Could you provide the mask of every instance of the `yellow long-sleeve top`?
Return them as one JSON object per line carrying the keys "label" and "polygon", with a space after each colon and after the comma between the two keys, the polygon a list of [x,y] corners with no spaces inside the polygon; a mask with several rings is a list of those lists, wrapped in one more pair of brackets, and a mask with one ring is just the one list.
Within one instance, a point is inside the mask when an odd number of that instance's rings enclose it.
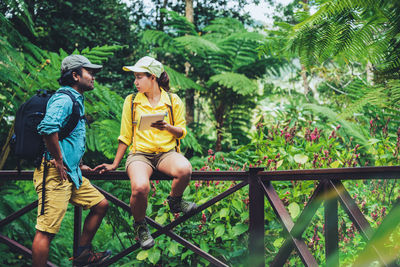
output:
{"label": "yellow long-sleeve top", "polygon": [[[155,128],[144,131],[138,131],[137,126],[135,124],[136,138],[135,142],[133,139],[133,135],[131,105],[132,95],[128,95],[125,99],[122,113],[120,135],[117,139],[129,146],[132,144],[129,150],[133,152],[138,151],[149,153],[157,153],[170,151],[176,147],[176,139],[172,134],[165,130],[161,131]],[[144,93],[137,93],[134,100],[135,106],[135,116],[134,121],[139,121],[140,116],[146,114],[166,113],[169,115],[164,118],[164,120],[172,125],[170,118],[170,111],[168,106],[171,106],[171,102],[167,92],[161,88],[161,97],[157,106],[153,108],[150,104]],[[173,104],[174,126],[182,128],[183,134],[179,139],[183,138],[187,135],[185,116],[185,109],[182,100],[175,94],[170,94]]]}

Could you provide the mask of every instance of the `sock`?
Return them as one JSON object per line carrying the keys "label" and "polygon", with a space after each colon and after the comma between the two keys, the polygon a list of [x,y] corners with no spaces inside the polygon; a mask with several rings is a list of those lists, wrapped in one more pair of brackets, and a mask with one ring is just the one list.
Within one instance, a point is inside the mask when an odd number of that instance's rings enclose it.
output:
{"label": "sock", "polygon": [[89,249],[91,248],[91,244],[84,246],[78,246],[77,251],[77,256],[79,256],[85,249]]}
{"label": "sock", "polygon": [[133,225],[135,226],[136,225],[142,224],[146,224],[146,221],[144,220],[140,221],[134,221]]}
{"label": "sock", "polygon": [[178,196],[176,197],[172,196],[168,196],[168,200],[172,201],[173,202],[180,202],[182,200],[182,196]]}

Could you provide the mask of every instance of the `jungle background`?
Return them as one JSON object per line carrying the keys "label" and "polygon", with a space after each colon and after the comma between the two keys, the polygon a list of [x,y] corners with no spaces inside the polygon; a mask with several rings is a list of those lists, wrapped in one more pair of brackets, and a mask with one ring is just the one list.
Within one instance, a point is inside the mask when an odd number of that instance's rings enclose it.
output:
{"label": "jungle background", "polygon": [[[399,165],[400,135],[400,2],[388,0],[295,0],[284,6],[272,0],[263,1],[274,10],[271,25],[266,25],[254,20],[241,9],[246,5],[260,0],[205,0],[167,1],[151,0],[151,9],[142,1],[97,0],[75,1],[2,0],[0,6],[0,169],[11,170],[18,168],[11,148],[14,118],[18,107],[40,89],[57,90],[61,59],[72,53],[85,55],[94,63],[103,64],[104,68],[96,77],[95,89],[84,96],[90,126],[87,130],[87,150],[83,161],[90,166],[112,161],[117,147],[123,99],[134,90],[133,75],[122,72],[122,65],[134,64],[141,56],[152,55],[164,64],[171,80],[172,88],[185,102],[188,134],[182,143],[182,151],[190,160],[195,170],[245,170],[253,166],[263,166],[268,170],[276,170]],[[246,266],[248,231],[248,194],[239,190],[227,200],[205,210],[202,215],[173,230],[233,266]],[[369,181],[346,181],[345,185],[373,227],[377,227],[400,196],[396,180],[378,180]],[[117,266],[208,266],[207,262],[168,238],[160,236],[151,250],[132,253],[118,262]],[[132,217],[112,205],[93,243],[98,250],[110,248],[117,253],[135,243],[131,227]],[[2,182],[0,189],[0,214],[2,219],[37,197],[31,182]],[[315,186],[315,181],[273,183],[295,221]],[[345,213],[340,210],[340,264],[346,266],[352,265],[365,243]],[[64,219],[61,231],[53,241],[49,260],[61,266],[71,265],[68,259],[72,254],[73,213],[71,209]],[[153,181],[147,214],[161,224],[174,220],[164,203],[169,192],[170,182]],[[34,237],[35,213],[28,213],[20,220],[1,229],[2,233],[30,248]],[[284,239],[284,234],[272,210],[269,206],[266,210],[266,261],[272,261]],[[185,193],[185,197],[200,204],[231,186],[230,182],[210,182],[193,181]],[[321,265],[325,261],[323,229],[321,210],[303,237]],[[95,183],[128,203],[130,190],[128,181],[97,182]],[[13,253],[7,246],[0,244],[0,265],[27,266],[31,261]],[[382,244],[392,251],[392,258],[399,263],[400,219],[392,223],[395,230]],[[303,263],[293,254],[287,262],[287,266],[298,266]],[[22,162],[23,169],[32,170],[32,162]]]}

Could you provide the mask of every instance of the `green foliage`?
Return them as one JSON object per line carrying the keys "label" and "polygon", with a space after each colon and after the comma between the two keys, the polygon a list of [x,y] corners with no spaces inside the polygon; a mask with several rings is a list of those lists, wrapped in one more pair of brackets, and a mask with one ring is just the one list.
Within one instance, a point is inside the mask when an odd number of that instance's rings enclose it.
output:
{"label": "green foliage", "polygon": [[297,51],[303,62],[309,66],[317,62],[323,62],[332,56],[343,54],[348,61],[370,61],[384,72],[398,70],[399,66],[399,56],[398,41],[396,37],[399,33],[399,24],[400,18],[399,14],[400,6],[398,2],[388,1],[360,1],[354,0],[342,1],[333,0],[323,2],[320,6],[317,12],[300,23],[293,28],[293,33],[291,37],[292,43],[292,48]]}
{"label": "green foliage", "polygon": [[[174,69],[184,70],[186,76],[193,81],[186,89],[192,88],[196,89],[198,94],[209,102],[215,121],[217,137],[216,144],[217,149],[221,151],[222,136],[229,137],[232,133],[231,129],[241,128],[243,121],[230,118],[237,106],[246,114],[250,114],[250,110],[255,106],[254,97],[258,92],[258,86],[253,79],[258,75],[264,74],[267,62],[259,59],[256,50],[263,39],[262,35],[254,32],[248,32],[242,23],[232,18],[217,19],[211,22],[209,26],[204,28],[204,34],[198,34],[187,29],[192,29],[191,24],[183,17],[171,11],[162,11],[168,14],[169,19],[167,23],[168,27],[167,34],[150,30],[144,32],[142,41],[152,47],[151,51],[158,54],[158,58],[163,58],[169,64],[168,73],[172,74],[172,81],[176,81],[175,76],[183,80],[183,74],[179,75]],[[246,134],[236,130],[234,139],[246,140]],[[200,84],[210,87],[206,90],[201,90]],[[249,121],[249,116],[241,116],[245,120]],[[228,105],[227,99],[236,105]],[[197,109],[201,112],[202,108],[198,104]],[[229,121],[229,126],[225,123]]]}
{"label": "green foliage", "polygon": [[[1,61],[5,63],[0,65],[0,82],[1,90],[0,99],[1,109],[0,122],[2,126],[0,131],[2,151],[9,145],[13,120],[18,107],[40,89],[44,89],[50,91],[55,91],[59,87],[57,80],[59,77],[61,61],[68,54],[61,48],[59,54],[43,50],[31,43],[14,29],[10,23],[4,23],[0,28],[1,32],[5,37],[1,37],[0,41]],[[88,148],[97,151],[111,158],[111,144],[116,145],[105,140],[111,136],[103,134],[113,134],[115,129],[119,129],[119,126],[114,125],[111,128],[108,120],[112,119],[116,124],[115,116],[121,114],[123,101],[121,97],[103,85],[96,84],[96,89],[86,95],[86,110],[91,117],[91,120],[96,122],[96,127],[88,128],[88,135],[91,142],[88,142]],[[118,45],[107,46],[90,48],[83,49],[82,53],[95,63],[103,63],[113,56],[115,52],[124,48]],[[16,166],[11,156],[5,164],[14,169]],[[1,165],[5,160],[8,156],[8,152],[1,155]],[[9,20],[1,15],[0,18],[6,22]],[[79,54],[78,49],[73,52]],[[115,139],[118,135],[114,133]],[[94,141],[97,135],[98,140]],[[93,144],[97,142],[97,146]],[[28,166],[32,166],[27,162]],[[101,149],[99,144],[102,144]]]}
{"label": "green foliage", "polygon": [[245,75],[236,73],[221,73],[210,77],[208,84],[211,87],[216,84],[218,86],[222,86],[231,89],[236,93],[237,93],[242,96],[246,96],[251,94],[257,91],[257,84],[253,81],[247,78]]}

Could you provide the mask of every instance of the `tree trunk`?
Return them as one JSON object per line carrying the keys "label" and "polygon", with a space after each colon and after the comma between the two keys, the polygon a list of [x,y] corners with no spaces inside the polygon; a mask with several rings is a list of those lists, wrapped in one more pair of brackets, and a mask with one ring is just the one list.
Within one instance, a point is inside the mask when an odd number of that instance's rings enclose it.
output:
{"label": "tree trunk", "polygon": [[[194,100],[195,90],[192,88],[188,88],[185,93],[186,111],[186,121],[188,125],[194,122]],[[185,62],[185,74],[187,78],[189,75],[190,66],[191,66],[189,62]]]}
{"label": "tree trunk", "polygon": [[[194,109],[195,103],[194,99],[195,91],[193,88],[190,88],[186,90],[185,98],[186,106],[186,121],[188,125],[194,122]],[[193,0],[185,0],[186,5],[185,8],[185,16],[187,20],[191,23],[195,22],[194,21],[194,19]],[[189,62],[185,62],[185,74],[187,78],[189,76],[191,64]]]}
{"label": "tree trunk", "polygon": [[185,0],[186,5],[185,8],[185,16],[189,22],[194,23],[194,13],[193,4],[193,0]]}
{"label": "tree trunk", "polygon": [[225,106],[221,103],[216,110],[216,112],[215,116],[217,124],[216,128],[217,132],[217,138],[215,150],[216,152],[221,151],[222,151],[223,130]]}
{"label": "tree trunk", "polygon": [[368,61],[366,67],[366,71],[367,81],[370,85],[374,85],[373,78],[374,78],[373,67],[370,61]]}
{"label": "tree trunk", "polygon": [[307,98],[309,91],[310,93],[310,89],[307,79],[307,75],[305,66],[302,63],[301,66],[301,76],[303,81],[304,93],[305,96],[308,100],[308,96]]}
{"label": "tree trunk", "polygon": [[[158,28],[159,30],[163,31],[164,21],[164,14],[160,12],[160,19],[158,24]],[[164,0],[162,8],[166,8],[167,6],[167,4],[168,0]]]}

